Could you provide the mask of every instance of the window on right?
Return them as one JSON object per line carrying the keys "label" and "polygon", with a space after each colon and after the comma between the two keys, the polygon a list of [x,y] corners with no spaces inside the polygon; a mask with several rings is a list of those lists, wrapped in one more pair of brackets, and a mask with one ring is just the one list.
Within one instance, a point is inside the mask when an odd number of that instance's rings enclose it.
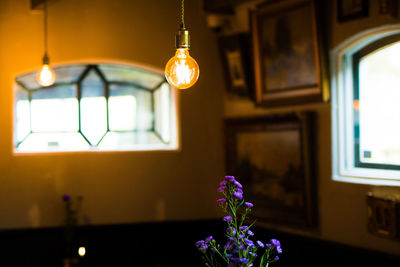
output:
{"label": "window on right", "polygon": [[341,181],[379,185],[395,185],[400,186],[400,26],[393,26],[368,31],[353,37],[346,41],[332,52],[332,149],[332,161],[333,179]]}

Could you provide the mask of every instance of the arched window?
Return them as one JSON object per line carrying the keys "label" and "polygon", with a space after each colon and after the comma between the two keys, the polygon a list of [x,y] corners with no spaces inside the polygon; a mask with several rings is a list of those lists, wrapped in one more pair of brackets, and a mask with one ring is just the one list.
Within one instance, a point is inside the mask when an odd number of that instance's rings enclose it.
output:
{"label": "arched window", "polygon": [[332,126],[333,178],[337,180],[361,183],[389,185],[400,185],[400,59],[400,26],[389,26],[376,29],[360,34],[345,42],[332,52],[333,72],[332,95]]}
{"label": "arched window", "polygon": [[161,73],[124,65],[106,64],[92,64],[88,65],[65,65],[53,68],[56,74],[56,83],[49,87],[43,87],[36,82],[36,72],[23,75],[16,77],[14,119],[14,147],[16,152],[82,151],[89,150],[101,151],[106,150],[134,150],[175,149],[177,145],[175,104],[173,91]]}

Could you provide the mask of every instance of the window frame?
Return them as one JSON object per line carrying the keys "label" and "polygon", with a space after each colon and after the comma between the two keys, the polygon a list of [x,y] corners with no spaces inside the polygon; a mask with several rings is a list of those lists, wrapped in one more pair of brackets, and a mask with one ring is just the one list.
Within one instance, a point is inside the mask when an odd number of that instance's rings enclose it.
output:
{"label": "window frame", "polygon": [[[12,146],[13,154],[17,155],[42,153],[56,153],[113,152],[146,151],[154,151],[179,150],[179,137],[177,97],[175,88],[169,85],[169,92],[168,96],[169,106],[169,123],[170,133],[169,140],[165,141],[163,137],[156,131],[154,93],[158,90],[160,90],[167,81],[164,77],[156,86],[148,88],[134,81],[117,81],[108,79],[100,68],[105,65],[109,65],[113,67],[131,68],[137,71],[151,72],[163,77],[163,72],[155,69],[134,64],[115,62],[108,62],[100,61],[98,62],[69,62],[66,64],[54,64],[53,68],[75,66],[84,66],[77,79],[66,82],[56,82],[52,85],[47,87],[43,86],[32,88],[27,87],[24,83],[20,82],[17,78],[36,72],[36,71],[27,72],[16,76],[14,80],[14,84],[19,86],[22,90],[28,94],[28,101],[32,102],[32,93],[45,89],[50,89],[57,86],[70,85],[76,87],[76,98],[78,102],[78,131],[69,133],[78,133],[85,141],[89,145],[89,149],[67,150],[52,150],[24,151],[18,150],[18,146],[24,141],[33,133],[32,129],[19,143],[16,137],[15,126],[16,98],[16,86],[14,86],[13,101],[13,139]],[[110,129],[109,107],[110,87],[113,85],[122,85],[134,87],[137,90],[144,90],[151,93],[152,126],[151,131],[154,135],[158,137],[161,144],[154,145],[152,144],[139,144],[124,148],[115,148],[109,149],[99,148],[100,143],[108,133],[117,132],[141,132],[150,130],[138,130],[136,129],[124,131]],[[104,134],[98,142],[93,144],[88,139],[82,131],[81,101],[82,95],[82,83],[87,76],[93,70],[101,80],[103,84],[104,97],[106,101],[106,106],[107,128]],[[32,122],[30,117],[30,127],[32,127]]]}
{"label": "window frame", "polygon": [[[395,34],[383,38],[373,42],[367,45],[361,49],[352,56],[353,66],[353,100],[359,100],[359,64],[362,58],[366,56],[395,42],[400,42],[400,34]],[[400,165],[387,164],[371,163],[365,163],[361,162],[359,155],[360,151],[360,142],[354,142],[354,156],[355,166],[362,168],[383,169],[400,170]],[[360,132],[359,128],[357,129],[355,123],[353,123],[354,131],[354,138],[356,138],[357,131]],[[354,111],[354,115],[355,120],[359,119],[359,114]]]}
{"label": "window frame", "polygon": [[332,159],[332,179],[336,181],[365,184],[377,185],[400,186],[400,172],[398,169],[376,168],[373,164],[363,163],[368,165],[357,166],[355,153],[356,151],[356,145],[354,141],[354,123],[355,115],[352,107],[356,88],[354,86],[358,78],[357,58],[361,59],[360,54],[371,52],[384,46],[383,44],[391,40],[400,34],[400,24],[387,25],[365,31],[353,36],[346,40],[337,47],[331,51],[331,83],[332,99],[331,107]]}

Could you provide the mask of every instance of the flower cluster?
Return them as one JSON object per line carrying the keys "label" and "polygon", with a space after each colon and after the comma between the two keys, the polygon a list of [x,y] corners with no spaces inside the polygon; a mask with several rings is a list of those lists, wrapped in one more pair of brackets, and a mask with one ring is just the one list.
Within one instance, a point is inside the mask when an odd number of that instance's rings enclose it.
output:
{"label": "flower cluster", "polygon": [[217,191],[223,194],[224,197],[217,200],[217,204],[223,209],[226,215],[222,220],[227,223],[226,235],[227,241],[222,248],[211,235],[207,238],[194,243],[201,253],[206,266],[220,266],[221,261],[225,263],[228,267],[249,267],[258,264],[263,267],[267,266],[271,263],[277,261],[279,258],[278,254],[282,254],[282,249],[280,243],[277,239],[272,239],[266,243],[258,240],[255,242],[251,240],[255,235],[250,229],[254,222],[249,225],[245,225],[246,220],[254,205],[250,202],[246,202],[243,197],[243,186],[232,176],[225,176]]}

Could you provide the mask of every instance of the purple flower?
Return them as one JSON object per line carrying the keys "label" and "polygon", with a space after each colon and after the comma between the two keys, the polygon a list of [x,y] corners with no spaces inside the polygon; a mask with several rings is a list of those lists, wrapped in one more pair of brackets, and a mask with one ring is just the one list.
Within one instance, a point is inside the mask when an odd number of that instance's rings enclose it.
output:
{"label": "purple flower", "polygon": [[279,256],[277,256],[276,255],[275,260],[279,260]]}
{"label": "purple flower", "polygon": [[274,246],[279,247],[280,245],[280,241],[276,239],[271,239],[270,241]]}
{"label": "purple flower", "polygon": [[232,231],[232,235],[235,235],[236,233],[236,229],[234,228],[227,228],[227,232],[229,235]]}
{"label": "purple flower", "polygon": [[222,186],[218,188],[217,191],[220,192],[224,191],[226,189],[224,188],[226,187]]}
{"label": "purple flower", "polygon": [[243,234],[240,234],[239,237],[241,239],[245,237]]}
{"label": "purple flower", "polygon": [[254,236],[254,233],[250,230],[248,230],[247,233],[248,235],[253,236]]}
{"label": "purple flower", "polygon": [[277,253],[280,254],[282,253],[282,249],[279,245],[279,247],[277,247]]}
{"label": "purple flower", "polygon": [[229,182],[234,182],[235,181],[235,177],[233,176],[225,176],[225,180]]}
{"label": "purple flower", "polygon": [[196,248],[197,247],[198,247],[204,244],[205,242],[202,240],[198,241],[195,243]]}
{"label": "purple flower", "polygon": [[243,190],[239,188],[236,188],[235,191],[241,194],[243,194]]}
{"label": "purple flower", "polygon": [[222,199],[219,199],[215,202],[218,204],[225,202],[226,202],[226,199],[224,198],[220,198]]}
{"label": "purple flower", "polygon": [[223,216],[223,221],[228,222],[228,221],[232,221],[232,217],[230,216],[225,216],[224,218]]}
{"label": "purple flower", "polygon": [[266,244],[266,247],[271,247],[273,245],[269,244]]}
{"label": "purple flower", "polygon": [[239,258],[238,261],[239,262],[243,263],[248,264],[248,260],[245,258]]}
{"label": "purple flower", "polygon": [[242,231],[248,228],[248,226],[241,226],[239,229]]}
{"label": "purple flower", "polygon": [[203,244],[199,249],[204,251],[205,250],[209,249],[208,248],[207,244]]}
{"label": "purple flower", "polygon": [[238,186],[236,187],[242,188],[242,186],[239,182],[235,180],[234,183],[234,185]]}
{"label": "purple flower", "polygon": [[257,241],[257,244],[262,248],[264,248],[264,244],[260,241]]}
{"label": "purple flower", "polygon": [[212,239],[213,241],[213,238],[214,237],[211,236],[207,237],[204,241],[205,243],[209,243]]}
{"label": "purple flower", "polygon": [[244,203],[247,207],[252,208],[254,205],[253,204],[249,202],[246,202]]}
{"label": "purple flower", "polygon": [[233,195],[235,198],[239,199],[243,199],[243,195],[242,194],[238,192],[234,192]]}
{"label": "purple flower", "polygon": [[229,250],[233,248],[232,247],[231,241],[229,241],[225,244],[224,248],[225,250]]}
{"label": "purple flower", "polygon": [[70,195],[65,194],[62,196],[62,200],[65,201],[69,201],[71,197],[70,196]]}
{"label": "purple flower", "polygon": [[227,184],[227,181],[225,180],[223,181],[221,181],[219,185],[221,186],[225,186],[223,185]]}
{"label": "purple flower", "polygon": [[254,247],[254,245],[253,241],[249,240],[250,239],[245,239],[245,241],[247,245],[247,246],[252,247]]}

